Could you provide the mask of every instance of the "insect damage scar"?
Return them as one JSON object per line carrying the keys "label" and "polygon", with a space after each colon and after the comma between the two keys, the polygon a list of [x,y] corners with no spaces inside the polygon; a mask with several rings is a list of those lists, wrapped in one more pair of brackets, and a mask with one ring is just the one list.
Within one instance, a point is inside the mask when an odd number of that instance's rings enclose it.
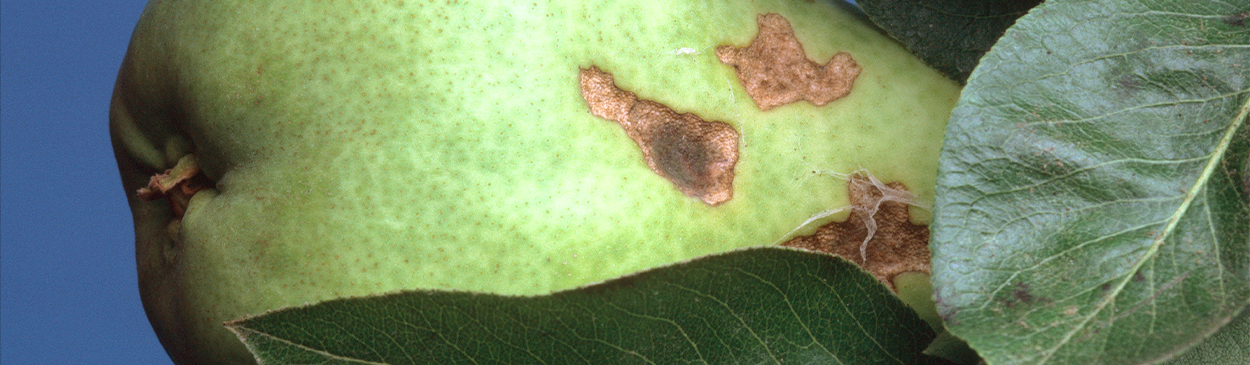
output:
{"label": "insect damage scar", "polygon": [[823,66],[808,59],[788,20],[779,14],[762,14],[757,17],[759,31],[757,36],[748,47],[719,46],[716,50],[716,54],[722,63],[733,66],[737,75],[747,92],[761,110],[766,111],[778,106],[802,100],[821,106],[848,95],[861,69],[848,53],[838,52]]}
{"label": "insect damage scar", "polygon": [[714,121],[708,122],[691,113],[679,113],[657,102],[639,99],[633,92],[622,90],[615,85],[612,75],[594,67],[579,70],[581,93],[593,115],[618,123],[639,146],[650,169],[674,184],[678,190],[709,205],[715,206],[731,199],[735,165],[738,159],[738,132],[726,123]]}

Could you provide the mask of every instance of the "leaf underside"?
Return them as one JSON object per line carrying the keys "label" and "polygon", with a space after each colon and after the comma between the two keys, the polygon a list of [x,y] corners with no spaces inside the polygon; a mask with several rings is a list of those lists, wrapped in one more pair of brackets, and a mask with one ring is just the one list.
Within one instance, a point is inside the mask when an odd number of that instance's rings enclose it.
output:
{"label": "leaf underside", "polygon": [[1173,357],[1226,325],[1250,300],[1250,125],[1250,33],[1244,21],[1250,1],[1050,0],[1018,20],[972,74],[949,124],[941,159],[931,243],[937,304],[952,333],[965,339],[991,364],[1145,363]]}
{"label": "leaf underside", "polygon": [[1030,9],[1039,4],[1042,0],[860,0],[858,2],[869,18],[931,66],[954,80],[964,83],[981,58],[1012,24]]}
{"label": "leaf underside", "polygon": [[354,364],[561,363],[614,364],[761,364],[792,363],[862,364],[913,364],[931,361],[920,353],[935,336],[928,326],[872,276],[847,261],[833,256],[776,247],[743,250],[711,256],[578,289],[537,297],[513,297],[471,293],[423,291],[364,298],[336,300],[305,307],[281,310],[228,324],[265,364],[336,363]]}
{"label": "leaf underside", "polygon": [[1222,364],[1235,364],[1250,361],[1250,310],[1244,310],[1241,314],[1218,332],[1181,355],[1165,363],[1167,365],[1199,365]]}

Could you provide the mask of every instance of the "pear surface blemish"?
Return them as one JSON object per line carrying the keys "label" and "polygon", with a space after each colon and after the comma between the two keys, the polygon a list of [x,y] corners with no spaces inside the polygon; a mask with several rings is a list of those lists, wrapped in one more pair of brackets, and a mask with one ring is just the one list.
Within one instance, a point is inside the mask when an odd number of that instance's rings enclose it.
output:
{"label": "pear surface blemish", "polygon": [[820,65],[808,59],[788,20],[780,15],[771,13],[758,15],[759,34],[747,48],[723,46],[717,48],[716,53],[721,62],[733,66],[745,89],[760,109],[766,111],[778,106],[802,100],[806,100],[818,106],[822,106],[848,95],[861,69],[848,53],[840,52],[824,65]]}
{"label": "pear surface blemish", "polygon": [[689,196],[698,198],[708,205],[715,206],[731,199],[733,195],[734,166],[738,159],[737,143],[740,135],[728,124],[721,122],[708,122],[690,113],[678,113],[663,105],[652,101],[639,99],[634,93],[620,89],[614,83],[611,75],[595,67],[580,71],[580,83],[583,97],[587,102],[592,114],[618,123],[624,128],[628,136],[639,145],[649,167],[656,173],[671,181],[681,191]]}
{"label": "pear surface blemish", "polygon": [[[151,1],[138,25],[117,80],[109,124],[124,188],[133,214],[139,291],[155,333],[177,364],[255,364],[254,358],[222,322],[287,306],[402,290],[449,290],[507,295],[544,295],[737,248],[783,242],[843,216],[812,217],[832,207],[849,206],[845,181],[823,178],[817,171],[871,170],[879,179],[904,183],[922,202],[932,201],[942,134],[960,89],[861,18],[829,3],[794,0],[759,2],[725,1],[592,2],[557,0],[504,4],[489,2],[299,2],[287,0],[215,1]],[[722,64],[716,46],[745,47],[760,35],[758,14],[780,14],[802,45],[796,59],[826,61],[845,51],[862,69],[851,93],[830,106],[801,101],[763,112],[735,73],[748,68]],[[191,153],[199,172],[186,179],[187,163],[157,179],[156,193],[141,199],[135,192]],[[578,69],[601,69],[602,93],[582,93]],[[180,177],[203,188],[189,193],[173,182]],[[596,117],[597,100],[613,107]],[[632,113],[655,119],[643,124]]]}
{"label": "pear surface blemish", "polygon": [[929,243],[929,228],[925,225],[918,225],[911,222],[908,206],[919,204],[903,184],[895,182],[885,184],[865,172],[848,176],[847,187],[851,202],[850,214],[845,221],[825,223],[812,235],[793,238],[782,245],[834,254],[856,263],[892,289],[896,289],[894,282],[895,276],[909,272],[929,273],[931,269]]}

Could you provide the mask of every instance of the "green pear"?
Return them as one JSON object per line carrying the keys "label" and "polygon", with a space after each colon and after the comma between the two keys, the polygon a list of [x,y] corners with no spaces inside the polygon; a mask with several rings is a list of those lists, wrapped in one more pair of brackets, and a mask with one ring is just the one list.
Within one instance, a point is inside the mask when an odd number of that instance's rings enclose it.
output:
{"label": "green pear", "polygon": [[[222,322],[268,310],[336,298],[402,290],[428,289],[533,295],[574,288],[646,269],[741,247],[776,244],[846,214],[811,220],[848,202],[844,173],[864,169],[883,181],[901,182],[923,201],[931,201],[942,133],[960,89],[840,3],[798,0],[524,1],[150,1],[137,25],[115,87],[109,121],[115,152],[134,218],[140,291],[149,320],[171,357],[179,364],[243,364],[255,361]],[[787,83],[808,88],[803,78],[741,78],[752,66],[793,71],[808,65],[776,66],[776,59],[747,57],[755,39],[764,39],[754,53],[839,66],[840,97],[830,100],[766,89]],[[764,40],[765,18],[793,30]],[[772,46],[797,39],[800,53]],[[922,224],[929,219],[918,209],[911,219]]]}

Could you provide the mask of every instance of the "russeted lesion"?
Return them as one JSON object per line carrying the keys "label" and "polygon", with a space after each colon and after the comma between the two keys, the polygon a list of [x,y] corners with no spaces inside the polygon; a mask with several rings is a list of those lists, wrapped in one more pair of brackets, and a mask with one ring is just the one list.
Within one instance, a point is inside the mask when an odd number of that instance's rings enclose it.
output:
{"label": "russeted lesion", "polygon": [[692,113],[679,113],[666,106],[654,101],[639,99],[635,93],[621,89],[615,85],[612,75],[593,66],[579,71],[581,92],[593,115],[618,123],[639,146],[647,164],[654,172],[673,183],[681,192],[714,207],[733,198],[734,167],[737,163],[739,134],[729,124],[717,121],[705,121]]}
{"label": "russeted lesion", "polygon": [[893,279],[898,275],[907,272],[918,272],[929,273],[931,269],[930,259],[931,255],[928,244],[930,233],[927,226],[911,223],[909,205],[917,205],[916,198],[903,184],[896,182],[885,184],[864,171],[848,176],[847,186],[850,203],[848,218],[844,221],[824,224],[812,235],[796,237],[781,245],[834,254],[856,263],[887,285],[894,289]]}
{"label": "russeted lesion", "polygon": [[803,100],[822,106],[848,95],[862,69],[847,52],[839,52],[823,65],[808,59],[788,20],[781,15],[769,13],[757,16],[759,30],[757,36],[748,47],[719,46],[715,53],[722,63],[733,66],[740,81],[757,106],[764,111],[786,104]]}

